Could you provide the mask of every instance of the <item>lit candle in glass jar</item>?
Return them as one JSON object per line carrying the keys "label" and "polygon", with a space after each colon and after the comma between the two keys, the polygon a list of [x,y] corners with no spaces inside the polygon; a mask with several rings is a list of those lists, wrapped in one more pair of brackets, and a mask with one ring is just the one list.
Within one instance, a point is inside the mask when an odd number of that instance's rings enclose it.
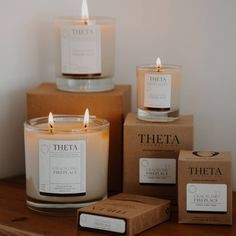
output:
{"label": "lit candle in glass jar", "polygon": [[50,115],[48,121],[46,117],[32,119],[25,122],[25,148],[26,180],[27,206],[32,209],[39,211],[54,212],[64,209],[65,210],[81,207],[87,205],[92,202],[106,198],[107,194],[108,151],[109,147],[109,125],[108,121],[89,116],[87,111],[85,116],[77,116],[57,115],[53,117]]}
{"label": "lit candle in glass jar", "polygon": [[157,122],[167,122],[172,121],[178,118],[179,110],[180,94],[181,72],[180,66],[172,65],[162,65],[160,58],[157,58],[156,65],[145,65],[137,66],[137,94],[138,118],[142,120]]}
{"label": "lit candle in glass jar", "polygon": [[82,4],[81,17],[71,17],[59,19],[57,22],[57,38],[59,38],[57,54],[58,61],[57,66],[58,70],[57,85],[58,89],[68,91],[90,92],[97,91],[104,91],[113,89],[114,86],[112,77],[114,72],[114,55],[115,33],[115,28],[114,19],[106,17],[89,17],[87,0],[83,0]]}

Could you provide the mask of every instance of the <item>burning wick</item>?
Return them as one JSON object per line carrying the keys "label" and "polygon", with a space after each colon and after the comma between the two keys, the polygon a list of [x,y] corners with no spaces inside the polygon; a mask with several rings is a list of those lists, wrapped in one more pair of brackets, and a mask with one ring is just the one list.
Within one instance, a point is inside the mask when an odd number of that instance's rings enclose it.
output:
{"label": "burning wick", "polygon": [[84,22],[87,26],[88,23],[89,17],[88,7],[87,0],[83,0],[82,3],[81,16],[84,21]]}
{"label": "burning wick", "polygon": [[54,122],[52,113],[50,111],[48,118],[48,122],[49,130],[52,135],[54,127]]}
{"label": "burning wick", "polygon": [[156,61],[157,71],[160,72],[161,66],[161,59],[158,57]]}
{"label": "burning wick", "polygon": [[85,130],[87,130],[89,122],[89,112],[88,107],[85,112],[84,117],[83,125]]}

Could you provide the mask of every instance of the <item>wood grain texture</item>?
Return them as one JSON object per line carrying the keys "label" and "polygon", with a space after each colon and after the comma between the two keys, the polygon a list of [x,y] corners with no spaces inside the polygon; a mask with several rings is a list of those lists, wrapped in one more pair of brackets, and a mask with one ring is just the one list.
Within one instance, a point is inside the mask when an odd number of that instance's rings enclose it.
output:
{"label": "wood grain texture", "polygon": [[0,235],[13,236],[42,236],[42,234],[38,234],[26,231],[16,229],[16,228],[6,226],[2,225],[0,225]]}
{"label": "wood grain texture", "polygon": [[[34,236],[41,235],[54,236],[72,236],[79,235],[83,236],[109,235],[109,234],[81,231],[78,230],[76,224],[76,216],[69,216],[63,217],[46,215],[31,211],[26,207],[25,198],[25,188],[24,177],[18,177],[16,178],[12,178],[5,180],[0,180],[0,235],[25,236],[31,235]],[[211,236],[235,236],[236,228],[236,193],[234,193],[233,210],[233,226],[202,225],[187,225],[177,223],[177,213],[176,208],[172,208],[172,216],[171,220],[161,224],[139,235],[144,236],[181,236],[185,235],[198,236],[204,235]]]}

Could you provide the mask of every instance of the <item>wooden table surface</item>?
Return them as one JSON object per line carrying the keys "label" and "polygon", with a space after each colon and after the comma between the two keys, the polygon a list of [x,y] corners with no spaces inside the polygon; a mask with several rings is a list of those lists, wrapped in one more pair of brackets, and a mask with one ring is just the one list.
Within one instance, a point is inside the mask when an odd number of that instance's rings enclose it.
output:
{"label": "wooden table surface", "polygon": [[[0,180],[0,235],[25,236],[32,235],[44,235],[67,236],[71,236],[78,235],[85,236],[89,235],[93,236],[100,235],[110,235],[108,234],[91,232],[79,231],[76,226],[76,216],[68,216],[64,217],[60,216],[49,216],[34,212],[28,209],[25,202],[25,184],[24,177],[18,177],[2,180]],[[192,236],[199,236],[203,235],[209,236],[236,235],[236,193],[234,193],[233,208],[233,226],[203,225],[185,225],[177,223],[177,215],[174,209],[171,220],[161,224],[151,229],[140,234],[142,236]]]}

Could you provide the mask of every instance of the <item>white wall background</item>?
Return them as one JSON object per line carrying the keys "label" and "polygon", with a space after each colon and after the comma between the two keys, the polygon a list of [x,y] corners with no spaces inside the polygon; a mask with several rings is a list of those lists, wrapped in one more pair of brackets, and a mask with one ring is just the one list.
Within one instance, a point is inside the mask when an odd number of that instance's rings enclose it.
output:
{"label": "white wall background", "polygon": [[[236,0],[230,0],[95,0],[88,0],[90,15],[109,16],[115,17],[117,22],[116,63],[115,83],[132,84],[132,110],[136,110],[136,86],[135,69],[136,65],[146,63],[153,63],[158,55],[164,63],[183,65],[183,80],[181,104],[181,114],[195,114],[195,149],[222,150],[231,151],[233,155],[234,181],[234,190],[236,190],[236,64]],[[50,25],[56,17],[78,15],[80,14],[81,0],[0,0],[0,148],[1,152],[0,159],[0,177],[4,177],[24,173],[23,125],[26,115],[25,95],[26,91],[44,81],[54,81],[53,77],[50,32]]]}

